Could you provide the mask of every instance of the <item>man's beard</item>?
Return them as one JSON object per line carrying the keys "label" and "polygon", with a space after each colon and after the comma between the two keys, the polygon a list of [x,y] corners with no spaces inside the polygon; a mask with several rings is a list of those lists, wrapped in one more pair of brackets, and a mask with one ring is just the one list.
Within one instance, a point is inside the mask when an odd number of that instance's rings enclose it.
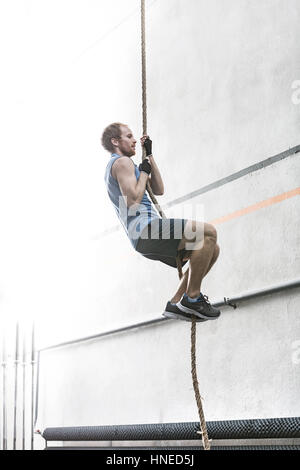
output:
{"label": "man's beard", "polygon": [[125,156],[130,157],[134,156],[135,154],[135,149],[131,149],[129,152],[129,150],[125,152],[123,152]]}

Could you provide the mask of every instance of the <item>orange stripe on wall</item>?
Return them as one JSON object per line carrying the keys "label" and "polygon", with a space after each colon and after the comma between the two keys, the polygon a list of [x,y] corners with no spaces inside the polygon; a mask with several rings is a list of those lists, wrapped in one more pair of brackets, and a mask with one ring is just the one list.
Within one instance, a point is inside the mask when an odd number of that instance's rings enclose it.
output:
{"label": "orange stripe on wall", "polygon": [[300,187],[295,189],[270,198],[240,210],[234,212],[225,216],[210,221],[211,224],[217,225],[242,216],[271,205],[278,203],[282,201],[293,197],[300,194]]}

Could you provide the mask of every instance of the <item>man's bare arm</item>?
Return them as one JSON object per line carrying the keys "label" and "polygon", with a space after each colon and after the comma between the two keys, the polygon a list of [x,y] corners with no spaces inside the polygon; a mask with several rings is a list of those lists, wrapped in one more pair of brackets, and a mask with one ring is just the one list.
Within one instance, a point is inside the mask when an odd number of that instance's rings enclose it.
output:
{"label": "man's bare arm", "polygon": [[119,184],[122,195],[127,198],[127,207],[140,203],[144,194],[149,176],[145,172],[141,171],[138,182],[135,175],[135,168],[133,162],[127,157],[121,157],[113,164],[114,170],[114,174]]}
{"label": "man's bare arm", "polygon": [[149,180],[152,190],[155,195],[163,195],[164,193],[164,186],[162,178],[159,170],[152,153],[152,142],[148,135],[143,135],[141,139],[140,138],[142,149],[144,147],[147,158],[148,158],[151,165],[151,174]]}
{"label": "man's bare arm", "polygon": [[151,172],[150,179],[149,179],[152,190],[155,195],[163,195],[164,193],[164,186],[162,178],[160,172],[156,163],[154,159],[153,155],[148,156],[151,166]]}

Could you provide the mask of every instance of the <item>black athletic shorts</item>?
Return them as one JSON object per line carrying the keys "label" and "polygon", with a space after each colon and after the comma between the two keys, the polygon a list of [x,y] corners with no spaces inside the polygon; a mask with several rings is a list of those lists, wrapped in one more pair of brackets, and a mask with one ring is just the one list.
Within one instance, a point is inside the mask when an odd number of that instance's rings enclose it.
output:
{"label": "black athletic shorts", "polygon": [[[152,260],[157,260],[175,268],[177,267],[176,258],[179,254],[182,260],[188,253],[185,249],[178,251],[178,246],[184,234],[184,228],[187,221],[186,219],[163,219],[159,218],[152,221],[144,228],[140,238],[138,240],[136,251],[140,253],[145,257]],[[182,261],[182,267],[188,262],[186,261]]]}

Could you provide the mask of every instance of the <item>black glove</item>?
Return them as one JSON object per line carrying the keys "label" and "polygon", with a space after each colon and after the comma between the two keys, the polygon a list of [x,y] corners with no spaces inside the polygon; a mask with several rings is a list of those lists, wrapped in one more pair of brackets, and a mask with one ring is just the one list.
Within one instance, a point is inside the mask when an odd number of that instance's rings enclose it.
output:
{"label": "black glove", "polygon": [[148,136],[147,140],[146,138],[144,142],[144,147],[146,151],[146,156],[152,155],[152,142]]}
{"label": "black glove", "polygon": [[146,172],[149,176],[151,172],[151,164],[150,164],[148,159],[144,159],[142,163],[139,166],[139,170],[142,171]]}

